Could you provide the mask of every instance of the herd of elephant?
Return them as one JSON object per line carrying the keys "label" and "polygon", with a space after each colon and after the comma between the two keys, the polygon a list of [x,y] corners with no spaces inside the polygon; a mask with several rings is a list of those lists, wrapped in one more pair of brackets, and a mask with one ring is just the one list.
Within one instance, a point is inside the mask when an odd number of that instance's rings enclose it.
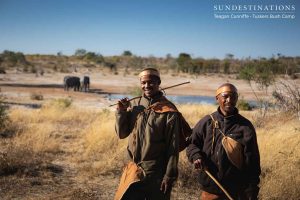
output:
{"label": "herd of elephant", "polygon": [[84,76],[80,81],[80,78],[76,76],[65,76],[64,79],[64,90],[68,91],[71,87],[72,89],[73,87],[74,91],[81,91],[88,92],[90,88],[90,77],[88,76]]}

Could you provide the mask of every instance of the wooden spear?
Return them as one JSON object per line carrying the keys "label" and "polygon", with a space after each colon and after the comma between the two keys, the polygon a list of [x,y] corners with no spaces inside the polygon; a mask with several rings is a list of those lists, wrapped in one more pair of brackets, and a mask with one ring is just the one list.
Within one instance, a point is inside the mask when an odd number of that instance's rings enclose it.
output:
{"label": "wooden spear", "polygon": [[[163,88],[160,90],[164,90],[168,89],[182,85],[190,83],[190,81],[186,81],[188,82],[185,82],[178,84]],[[128,100],[129,101],[131,101],[135,99],[141,98],[143,96],[137,96],[139,97],[135,97]],[[114,104],[108,106],[111,107],[116,105],[119,103],[116,103]]]}

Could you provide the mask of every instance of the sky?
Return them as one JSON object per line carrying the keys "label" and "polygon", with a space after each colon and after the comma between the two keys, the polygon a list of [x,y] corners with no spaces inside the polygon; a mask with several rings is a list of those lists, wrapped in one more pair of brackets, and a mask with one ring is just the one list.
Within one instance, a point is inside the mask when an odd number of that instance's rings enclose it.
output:
{"label": "sky", "polygon": [[[224,58],[227,53],[233,54],[235,58],[260,57],[271,57],[279,53],[288,56],[300,56],[300,1],[277,0],[166,0],[0,0],[0,53],[6,50],[21,52],[25,54],[56,54],[60,52],[65,55],[73,55],[78,48],[101,54],[105,56],[120,55],[127,49],[137,56],[147,56],[164,57],[169,54],[176,58],[180,53],[189,53],[192,57],[213,58]],[[277,10],[258,11],[253,8],[249,9],[249,5],[279,6]],[[238,14],[248,14],[251,18],[236,19],[231,17]],[[293,6],[294,10],[280,10],[280,6]],[[221,15],[229,15],[230,19],[222,19],[216,18],[216,14]],[[253,18],[253,14],[266,15],[270,18]],[[233,10],[238,6],[248,6],[246,10]],[[280,15],[279,19],[271,19],[269,14]],[[293,15],[295,19],[287,19],[282,17],[289,14]],[[223,10],[225,5],[233,6],[228,10]]]}

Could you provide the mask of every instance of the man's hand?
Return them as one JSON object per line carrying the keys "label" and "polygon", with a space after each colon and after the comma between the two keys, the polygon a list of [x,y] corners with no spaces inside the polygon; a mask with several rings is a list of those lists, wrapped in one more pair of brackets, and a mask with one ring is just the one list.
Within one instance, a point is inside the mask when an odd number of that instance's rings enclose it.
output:
{"label": "man's hand", "polygon": [[173,184],[173,180],[169,178],[165,178],[165,180],[164,178],[161,184],[160,190],[165,194],[172,189]]}
{"label": "man's hand", "polygon": [[197,159],[193,162],[195,169],[198,169],[203,170],[205,166],[203,161],[201,160],[203,159]]}
{"label": "man's hand", "polygon": [[129,99],[127,98],[123,98],[119,100],[117,106],[117,110],[122,111],[126,111],[129,106]]}

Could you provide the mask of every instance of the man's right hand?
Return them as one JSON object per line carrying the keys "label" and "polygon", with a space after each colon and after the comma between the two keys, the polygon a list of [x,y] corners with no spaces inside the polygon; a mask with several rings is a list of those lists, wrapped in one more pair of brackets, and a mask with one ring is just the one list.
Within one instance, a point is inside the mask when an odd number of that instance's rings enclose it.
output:
{"label": "man's right hand", "polygon": [[197,159],[193,162],[195,169],[198,169],[203,170],[205,166],[203,160],[199,159]]}
{"label": "man's right hand", "polygon": [[127,98],[123,98],[119,100],[117,106],[117,110],[122,111],[126,111],[129,106],[129,99]]}

